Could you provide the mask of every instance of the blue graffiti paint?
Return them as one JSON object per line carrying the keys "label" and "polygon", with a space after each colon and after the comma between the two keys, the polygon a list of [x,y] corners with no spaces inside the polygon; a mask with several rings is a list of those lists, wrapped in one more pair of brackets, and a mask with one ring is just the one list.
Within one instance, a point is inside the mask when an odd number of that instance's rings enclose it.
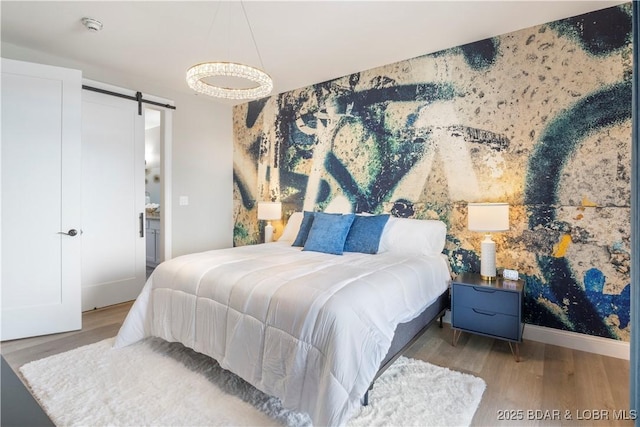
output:
{"label": "blue graffiti paint", "polygon": [[565,258],[558,258],[547,256],[539,256],[538,262],[545,280],[548,284],[549,290],[554,296],[553,300],[557,302],[564,310],[572,323],[572,331],[604,337],[614,338],[615,336],[608,326],[604,323],[602,317],[577,282],[568,262]]}
{"label": "blue graffiti paint", "polygon": [[[286,183],[286,187],[288,188],[287,194],[281,193],[281,201],[284,203],[288,203],[294,205],[296,210],[300,210],[304,204],[305,191],[308,186],[309,177],[306,175],[281,169],[280,172],[280,179],[282,183]],[[316,202],[321,203],[329,199],[331,192],[331,188],[326,180],[321,179],[317,198]]]}
{"label": "blue graffiti paint", "polygon": [[528,297],[535,299],[542,298],[547,300],[551,302],[556,305],[561,305],[562,301],[557,300],[556,295],[551,292],[551,288],[545,285],[539,277],[528,275],[526,275],[522,278],[525,280],[526,288],[526,293]]}
{"label": "blue graffiti paint", "polygon": [[[539,278],[531,276],[524,276],[526,288],[525,303],[525,322],[606,337],[614,337],[613,333],[608,326],[603,323],[603,319],[612,314],[617,314],[620,322],[620,328],[625,328],[629,325],[630,313],[630,288],[628,284],[620,295],[604,294],[603,289],[606,278],[602,272],[594,268],[587,271],[584,276],[585,289],[584,294],[580,291],[565,260],[551,257],[544,257],[540,261],[546,272],[544,281]],[[543,299],[560,308],[566,313],[568,323],[564,321],[538,300]],[[561,287],[547,285],[550,281],[561,282],[573,282],[574,286],[567,290]]]}
{"label": "blue graffiti paint", "polygon": [[453,85],[449,83],[418,83],[384,87],[379,87],[340,96],[340,97],[347,96],[354,105],[352,112],[357,113],[376,104],[387,104],[393,102],[423,102],[430,103],[436,101],[440,101],[453,99],[456,95],[456,91]]}
{"label": "blue graffiti paint", "polygon": [[[234,247],[235,245],[235,241],[238,240],[245,240],[249,239],[250,235],[249,231],[246,228],[243,224],[237,223],[235,224],[234,225],[233,231],[234,241]],[[249,242],[252,243],[256,243],[253,241]]]}
{"label": "blue graffiti paint", "polygon": [[262,138],[258,137],[259,138],[254,139],[249,146],[246,153],[249,157],[252,160],[257,163],[260,158],[262,148],[261,147],[262,142]]}
{"label": "blue graffiti paint", "polygon": [[356,212],[369,212],[369,207],[366,201],[367,197],[366,190],[362,190],[359,185],[342,162],[331,152],[327,156],[325,160],[325,170],[332,176],[337,179],[344,194],[351,202]]}
{"label": "blue graffiti paint", "polygon": [[499,52],[499,42],[498,38],[490,38],[487,39],[467,44],[459,47],[467,63],[472,69],[480,71],[489,68],[494,64]]}
{"label": "blue graffiti paint", "polygon": [[629,324],[630,320],[631,292],[631,287],[630,283],[625,286],[622,292],[618,295],[612,295],[612,304],[613,312],[617,314],[619,318],[621,328],[626,328]]}
{"label": "blue graffiti paint", "polygon": [[395,201],[391,210],[391,214],[396,217],[403,218],[408,218],[412,217],[415,213],[415,208],[413,202],[405,199],[402,199]]}
{"label": "blue graffiti paint", "polygon": [[[571,108],[559,115],[547,126],[529,161],[524,198],[529,214],[529,226],[531,230],[539,226],[552,228],[557,225],[555,205],[558,201],[558,190],[563,169],[569,156],[588,135],[631,118],[631,83],[624,81],[604,88],[583,98]],[[604,284],[598,272],[591,271],[588,277],[590,290],[582,290],[573,274],[567,259],[547,256],[539,256],[538,263],[547,286],[541,284],[536,293],[565,311],[570,323],[566,324],[542,304],[538,304],[534,296],[526,296],[526,303],[534,309],[536,319],[531,319],[534,323],[550,326],[556,325],[561,328],[599,336],[615,338],[615,333],[602,320],[611,312],[611,304],[605,301],[608,297],[596,290]],[[627,319],[630,307],[624,297],[616,298],[616,307],[614,311],[622,318]]]}
{"label": "blue graffiti paint", "polygon": [[[247,209],[252,209],[255,204],[255,198],[250,189],[251,187],[245,178],[241,170],[237,170],[234,163],[233,174],[233,183],[237,188],[241,198],[243,206]],[[251,160],[257,163],[260,157],[262,138],[258,137],[251,142],[245,153]]]}
{"label": "blue graffiti paint", "polygon": [[269,98],[264,98],[254,101],[248,103],[248,109],[245,121],[246,125],[248,129],[252,128],[257,121],[259,116],[267,102]]}
{"label": "blue graffiti paint", "polygon": [[605,275],[599,270],[595,268],[591,268],[585,272],[584,276],[585,292],[588,299],[596,309],[602,318],[604,318],[612,314],[618,315],[621,328],[625,328],[629,323],[630,315],[629,309],[630,305],[630,285],[627,285],[619,295],[603,293],[606,280]]}
{"label": "blue graffiti paint", "polygon": [[445,250],[444,252],[447,256],[449,260],[451,269],[454,274],[459,274],[465,272],[476,272],[480,271],[480,259],[477,254],[473,251],[458,247],[453,250]]}
{"label": "blue graffiti paint", "polygon": [[557,306],[561,306],[562,302],[556,300],[556,296],[550,292],[550,287],[545,285],[540,277],[532,275],[524,275],[521,277],[525,283],[525,290],[523,316],[526,323],[566,330],[573,330],[571,322],[566,323],[565,319],[560,317],[555,313],[545,304],[539,301],[539,299],[545,300]]}
{"label": "blue graffiti paint", "polygon": [[532,230],[538,225],[543,225],[555,218],[555,210],[552,206],[558,202],[558,188],[562,170],[569,156],[584,139],[591,133],[624,121],[631,119],[631,81],[608,86],[578,101],[573,107],[557,116],[545,129],[529,161],[525,191],[525,205],[531,206],[531,214],[529,218],[529,225]]}
{"label": "blue graffiti paint", "polygon": [[618,242],[614,242],[612,245],[611,250],[612,253],[624,253],[626,254],[630,253],[625,249],[625,246],[623,242],[619,241]]}
{"label": "blue graffiti paint", "polygon": [[[452,84],[435,84],[399,85],[392,79],[381,75],[366,84],[373,84],[373,89],[357,92],[361,76],[357,74],[333,82],[324,82],[302,93],[300,102],[279,96],[279,107],[276,119],[276,141],[281,144],[278,154],[283,161],[280,176],[287,198],[294,206],[301,206],[308,178],[293,171],[306,159],[311,159],[318,138],[300,131],[295,124],[302,106],[317,105],[317,110],[306,114],[301,118],[308,128],[315,129],[318,122],[316,114],[332,108],[342,114],[350,108],[351,117],[343,120],[346,125],[364,128],[362,140],[373,141],[375,152],[365,167],[374,172],[366,185],[360,185],[349,170],[349,159],[342,159],[332,154],[325,160],[325,166],[347,196],[362,210],[376,211],[385,202],[403,175],[411,172],[411,156],[404,171],[395,175],[390,171],[399,166],[387,159],[401,154],[400,145],[413,145],[424,148],[430,141],[430,131],[424,128],[419,136],[414,128],[418,114],[409,115],[404,129],[395,129],[387,121],[387,107],[395,102],[414,102],[421,107],[442,100],[450,101],[464,94],[456,93]],[[624,82],[606,88],[583,98],[569,109],[554,117],[540,137],[529,163],[524,197],[532,234],[540,234],[536,229],[548,230],[555,237],[562,232],[571,232],[571,225],[556,220],[555,205],[558,201],[558,187],[567,160],[588,135],[630,118],[631,84]],[[629,285],[618,295],[605,295],[602,291],[605,281],[604,275],[596,268],[578,279],[566,258],[538,257],[542,277],[524,277],[526,282],[525,312],[528,323],[612,337],[616,332],[602,321],[612,314],[617,314],[623,328],[629,323]],[[565,37],[571,37],[592,55],[608,55],[627,46],[629,30],[617,26],[617,21],[628,20],[628,7],[621,6],[622,15],[588,15],[582,20],[569,20],[552,28]],[[439,54],[463,55],[470,67],[478,71],[487,70],[501,53],[497,39],[452,49]],[[454,272],[479,270],[479,260],[475,252],[456,249],[448,252]],[[508,141],[478,133],[478,142],[490,142],[488,146],[496,151],[509,150]],[[393,203],[396,214],[410,217],[418,208],[409,201],[398,200]],[[328,182],[322,180],[319,201],[325,201],[332,196]],[[254,124],[260,113],[255,105],[246,124]],[[567,43],[568,48],[573,49],[573,43]],[[530,246],[535,252],[540,247]],[[589,18],[596,22],[592,27]]]}
{"label": "blue graffiti paint", "polygon": [[631,15],[627,6],[613,7],[565,19],[549,24],[555,31],[578,42],[586,52],[596,56],[602,56],[607,55],[627,46],[631,43],[632,23]]}
{"label": "blue graffiti paint", "polygon": [[255,200],[249,188],[249,186],[245,179],[241,178],[239,171],[238,172],[234,166],[233,173],[233,183],[237,188],[241,198],[243,206],[247,209],[252,209],[255,204]]}
{"label": "blue graffiti paint", "polygon": [[603,273],[599,270],[595,268],[591,268],[585,272],[583,281],[587,292],[597,292],[602,293],[604,287],[605,281],[605,277]]}
{"label": "blue graffiti paint", "polygon": [[295,162],[299,159],[309,159],[313,157],[313,150],[316,140],[314,135],[307,135],[299,130],[295,123],[290,123],[288,126],[287,132],[285,136],[290,143],[288,146],[294,149],[296,154],[290,158]]}
{"label": "blue graffiti paint", "polygon": [[492,131],[461,125],[448,126],[447,129],[453,135],[463,136],[465,141],[471,143],[482,144],[498,152],[506,150],[510,146],[511,142],[507,136]]}
{"label": "blue graffiti paint", "polygon": [[336,157],[334,153],[328,153],[325,162],[325,169],[339,184],[345,196],[350,199],[356,212],[376,212],[400,181],[412,168],[423,154],[422,144],[393,144],[389,139],[382,141],[376,138],[379,156],[375,159],[381,163],[380,169],[374,172],[375,176],[366,187],[359,185],[342,161]]}
{"label": "blue graffiti paint", "polygon": [[[344,163],[332,153],[327,154],[324,167],[339,183],[345,196],[350,199],[356,211],[374,212],[379,208],[401,179],[412,168],[423,153],[424,139],[404,140],[397,130],[387,128],[385,122],[385,109],[390,102],[414,102],[419,101],[423,104],[453,99],[455,92],[454,87],[449,84],[420,83],[387,87],[381,86],[358,92],[351,92],[341,89],[332,94],[334,87],[330,81],[314,87],[316,95],[321,98],[319,105],[330,103],[340,109],[350,106],[352,116],[341,121],[340,126],[349,126],[359,122],[364,128],[364,139],[373,138],[378,153],[370,159],[381,164],[372,173],[376,176],[367,187],[361,187],[353,177]],[[295,122],[299,118],[310,128],[316,127],[316,117],[314,112],[303,116],[296,116],[299,105],[295,102],[290,104],[283,103],[281,106],[278,129],[283,140],[282,146],[285,152],[293,146],[303,158],[311,158],[317,140],[315,135],[308,135],[299,131]],[[284,174],[293,169],[297,156],[291,156],[283,161],[284,169],[280,172]],[[329,197],[328,185],[326,195],[322,186],[317,202],[321,202]],[[280,182],[286,182],[287,176],[283,175]]]}

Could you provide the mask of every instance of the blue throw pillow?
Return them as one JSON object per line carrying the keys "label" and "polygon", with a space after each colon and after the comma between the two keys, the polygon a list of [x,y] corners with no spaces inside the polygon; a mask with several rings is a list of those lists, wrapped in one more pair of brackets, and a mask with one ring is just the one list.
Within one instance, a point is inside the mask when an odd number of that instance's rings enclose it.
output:
{"label": "blue throw pillow", "polygon": [[358,252],[370,254],[375,254],[378,252],[381,235],[390,215],[384,214],[382,215],[367,216],[357,215],[355,218],[345,241],[344,252]]}
{"label": "blue throw pillow", "polygon": [[354,214],[330,214],[317,212],[314,217],[313,222],[303,249],[303,251],[312,251],[321,252],[338,255],[343,255],[345,241],[355,216]]}
{"label": "blue throw pillow", "polygon": [[314,219],[315,212],[303,211],[303,218],[296,238],[292,244],[292,246],[296,246],[303,247],[306,241]]}

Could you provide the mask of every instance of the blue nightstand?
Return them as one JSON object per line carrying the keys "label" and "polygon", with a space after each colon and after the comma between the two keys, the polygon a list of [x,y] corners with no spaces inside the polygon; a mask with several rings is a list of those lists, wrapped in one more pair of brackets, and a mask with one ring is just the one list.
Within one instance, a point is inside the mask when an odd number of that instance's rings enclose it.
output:
{"label": "blue nightstand", "polygon": [[524,286],[522,281],[504,280],[501,276],[492,281],[484,281],[479,274],[463,273],[451,283],[451,304],[453,336],[453,345],[456,345],[460,334],[464,331],[508,341],[516,361],[520,362],[519,348],[518,344],[522,342],[522,336],[524,325],[522,318],[523,294]]}

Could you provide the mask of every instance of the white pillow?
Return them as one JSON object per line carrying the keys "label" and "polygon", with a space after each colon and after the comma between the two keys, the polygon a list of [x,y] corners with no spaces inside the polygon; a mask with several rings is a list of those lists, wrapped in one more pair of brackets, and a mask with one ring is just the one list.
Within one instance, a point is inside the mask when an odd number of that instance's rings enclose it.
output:
{"label": "white pillow", "polygon": [[293,243],[295,240],[299,231],[303,217],[303,212],[294,212],[289,218],[281,236],[278,241],[288,242]]}
{"label": "white pillow", "polygon": [[437,220],[422,220],[402,218],[390,217],[382,233],[379,249],[378,253],[387,252],[391,252],[403,254],[430,255],[436,255],[441,253],[444,249],[446,238],[446,226],[444,222]]}

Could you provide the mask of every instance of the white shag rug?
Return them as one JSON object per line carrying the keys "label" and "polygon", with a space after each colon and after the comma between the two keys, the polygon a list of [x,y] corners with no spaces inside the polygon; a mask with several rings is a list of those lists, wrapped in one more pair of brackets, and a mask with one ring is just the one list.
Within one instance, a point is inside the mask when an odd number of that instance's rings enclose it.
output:
{"label": "white shag rug", "polygon": [[[113,338],[26,364],[20,370],[36,398],[57,426],[269,426],[273,425],[308,426],[312,423],[307,415],[284,409],[278,399],[265,395],[238,377],[224,370],[212,359],[175,343],[170,343],[157,339],[148,339],[122,349],[112,350]],[[486,386],[482,379],[401,356],[378,380],[369,394],[369,406],[359,408],[347,424],[353,426],[469,426]]]}

